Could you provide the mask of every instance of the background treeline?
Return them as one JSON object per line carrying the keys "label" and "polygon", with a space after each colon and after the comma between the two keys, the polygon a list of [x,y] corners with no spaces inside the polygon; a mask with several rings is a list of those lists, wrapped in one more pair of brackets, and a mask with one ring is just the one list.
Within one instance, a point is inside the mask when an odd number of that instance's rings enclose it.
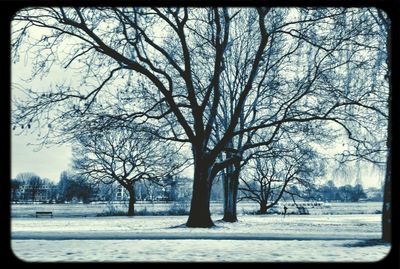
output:
{"label": "background treeline", "polygon": [[[71,172],[63,171],[57,184],[48,179],[40,177],[33,173],[21,173],[11,180],[11,202],[17,203],[22,202],[61,203],[78,202],[87,203],[99,201],[123,201],[129,199],[124,189],[118,184],[91,184],[82,176],[76,175]],[[361,200],[370,201],[382,201],[383,197],[383,193],[382,189],[373,187],[365,189],[361,184],[336,186],[333,181],[329,181],[322,185],[317,186],[301,191],[294,186],[290,188],[289,192],[282,196],[283,200],[290,201],[292,198],[289,193],[297,193],[297,200],[316,201],[325,201],[356,202]],[[139,182],[135,187],[135,201],[190,201],[191,193],[191,186],[192,182],[189,178],[176,176],[172,178],[167,178],[163,180],[163,184],[155,184],[152,182]],[[214,183],[211,195],[211,201],[223,201],[223,183],[219,180]],[[242,201],[246,201],[244,193],[240,192],[239,197]]]}

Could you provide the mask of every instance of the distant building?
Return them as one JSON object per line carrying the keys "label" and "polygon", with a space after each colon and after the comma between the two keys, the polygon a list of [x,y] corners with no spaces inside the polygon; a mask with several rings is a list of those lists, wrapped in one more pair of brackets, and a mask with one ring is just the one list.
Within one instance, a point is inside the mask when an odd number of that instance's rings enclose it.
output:
{"label": "distant building", "polygon": [[53,184],[45,182],[42,186],[34,187],[26,183],[25,183],[18,188],[11,192],[11,201],[20,202],[32,202],[33,200],[36,202],[48,202],[55,201],[57,193],[57,186]]}

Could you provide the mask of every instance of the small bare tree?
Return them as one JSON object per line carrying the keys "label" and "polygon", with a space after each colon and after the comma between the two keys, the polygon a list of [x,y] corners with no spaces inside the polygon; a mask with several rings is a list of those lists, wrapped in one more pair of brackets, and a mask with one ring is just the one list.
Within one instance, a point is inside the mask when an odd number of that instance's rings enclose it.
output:
{"label": "small bare tree", "polygon": [[100,182],[106,184],[110,184],[117,182],[129,193],[129,200],[128,215],[133,217],[134,213],[135,193],[135,183],[139,181],[149,180],[162,185],[162,178],[172,174],[180,172],[183,162],[179,162],[179,157],[170,144],[156,140],[148,134],[124,129],[116,129],[94,134],[90,136],[81,136],[77,138],[78,142],[74,149],[74,168],[78,170],[80,175],[85,175],[87,179],[93,182]]}
{"label": "small bare tree", "polygon": [[31,202],[35,202],[38,196],[42,190],[44,183],[42,179],[37,175],[33,173],[27,172],[25,173],[21,173],[17,175],[16,179],[22,181],[24,184],[26,188],[25,189],[24,198],[33,201]]}
{"label": "small bare tree", "polygon": [[238,200],[248,199],[257,202],[260,206],[259,213],[264,214],[271,208],[277,204],[283,196],[293,186],[304,186],[309,187],[317,176],[321,176],[324,171],[323,163],[317,159],[317,153],[308,147],[300,146],[291,147],[287,145],[283,148],[275,148],[259,157],[251,160],[247,168],[248,173],[242,173],[240,178],[243,184],[239,186],[239,190],[244,194]]}

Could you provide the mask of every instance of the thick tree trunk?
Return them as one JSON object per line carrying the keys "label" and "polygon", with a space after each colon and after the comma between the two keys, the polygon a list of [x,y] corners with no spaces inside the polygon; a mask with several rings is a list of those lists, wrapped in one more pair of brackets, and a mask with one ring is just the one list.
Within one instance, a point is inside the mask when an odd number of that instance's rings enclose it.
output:
{"label": "thick tree trunk", "polygon": [[224,214],[223,221],[228,222],[237,222],[237,197],[239,181],[240,169],[240,162],[229,166],[226,170],[226,172],[224,175]]}
{"label": "thick tree trunk", "polygon": [[133,185],[129,185],[127,191],[128,189],[129,198],[128,211],[127,215],[130,216],[134,216],[134,210],[135,198],[134,185],[132,184]]}
{"label": "thick tree trunk", "polygon": [[212,221],[209,206],[211,186],[211,166],[202,161],[195,158],[194,166],[194,174],[193,191],[192,195],[190,211],[188,220],[186,226],[190,227],[203,228],[208,228],[214,226],[214,224]]}
{"label": "thick tree trunk", "polygon": [[260,202],[260,206],[259,213],[262,214],[266,214],[267,210],[267,203],[266,201],[262,201]]}

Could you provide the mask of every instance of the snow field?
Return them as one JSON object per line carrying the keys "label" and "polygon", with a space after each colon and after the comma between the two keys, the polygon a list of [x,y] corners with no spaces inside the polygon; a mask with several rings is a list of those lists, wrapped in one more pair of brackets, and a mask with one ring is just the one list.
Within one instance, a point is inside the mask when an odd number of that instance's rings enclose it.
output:
{"label": "snow field", "polygon": [[359,242],[355,240],[323,241],[325,240],[301,241],[296,240],[288,241],[270,240],[266,241],[260,240],[153,240],[62,240],[12,240],[12,247],[17,257],[25,261],[43,261],[56,262],[60,261],[71,262],[362,262],[375,262],[385,257],[389,251],[389,247],[385,245],[379,245],[364,247],[351,247],[347,245]]}
{"label": "snow field", "polygon": [[[225,223],[221,221],[222,215],[212,215],[216,226],[210,229],[194,228],[187,228],[183,226],[188,216],[151,216],[117,217],[59,218],[11,218],[11,235],[27,237],[11,240],[12,250],[18,258],[27,261],[76,261],[87,262],[110,261],[114,262],[175,261],[222,261],[278,262],[282,261],[297,262],[309,261],[314,262],[379,261],[389,252],[391,246],[383,244],[374,244],[367,246],[351,246],[364,241],[360,239],[379,239],[381,235],[380,214],[363,214],[359,215],[291,215],[284,217],[280,215],[240,215],[238,223]],[[135,238],[135,234],[144,235],[159,235],[160,239],[151,240]],[[242,240],[231,240],[232,238],[221,240],[215,238],[242,235]],[[171,240],[167,237],[175,234],[189,239]],[[256,236],[270,236],[270,240],[259,240]],[[75,240],[74,235],[87,237],[83,240]],[[69,240],[58,240],[57,237],[70,236]],[[204,239],[208,237],[215,236],[214,240]],[[254,238],[247,241],[246,235]],[[39,239],[29,239],[37,235]],[[297,240],[302,237],[308,240]],[[128,235],[132,237],[123,238]]]}

